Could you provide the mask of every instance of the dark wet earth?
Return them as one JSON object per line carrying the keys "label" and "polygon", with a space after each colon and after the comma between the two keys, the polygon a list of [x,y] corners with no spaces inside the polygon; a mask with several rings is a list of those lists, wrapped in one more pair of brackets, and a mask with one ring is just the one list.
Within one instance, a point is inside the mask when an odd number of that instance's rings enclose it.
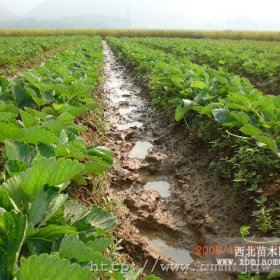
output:
{"label": "dark wet earth", "polygon": [[[208,163],[204,151],[188,139],[188,132],[184,126],[179,127],[170,125],[162,113],[151,106],[146,92],[139,87],[132,76],[118,61],[106,42],[104,42],[105,66],[105,75],[104,90],[107,101],[106,116],[111,125],[105,145],[115,151],[115,163],[108,182],[107,191],[110,196],[123,205],[118,212],[120,222],[115,234],[122,239],[125,252],[141,267],[149,260],[145,273],[149,274],[155,260],[160,259],[158,263],[192,264],[192,268],[199,270],[199,266],[203,263],[203,259],[195,255],[197,245],[203,245],[205,236],[237,236],[239,228],[243,225],[242,211],[237,202],[241,199],[239,195],[226,189],[217,177],[207,169]],[[236,277],[219,273],[211,274],[199,271],[184,273],[162,272],[159,264],[153,272],[163,279],[236,279]]]}

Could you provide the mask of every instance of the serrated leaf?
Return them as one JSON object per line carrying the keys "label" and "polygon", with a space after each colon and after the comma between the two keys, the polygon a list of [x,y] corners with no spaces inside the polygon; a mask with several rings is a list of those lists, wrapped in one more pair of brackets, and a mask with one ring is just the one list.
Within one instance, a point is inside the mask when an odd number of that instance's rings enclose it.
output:
{"label": "serrated leaf", "polygon": [[92,241],[87,242],[86,245],[86,246],[91,248],[94,252],[101,252],[108,248],[113,241],[114,240],[110,237],[99,237]]}
{"label": "serrated leaf", "polygon": [[48,203],[47,202],[48,194],[42,190],[41,190],[37,196],[36,196],[31,205],[31,207],[28,216],[28,221],[29,223],[34,225],[35,226],[42,220],[46,213]]}
{"label": "serrated leaf", "polygon": [[37,126],[39,124],[39,120],[35,117],[28,113],[24,111],[21,111],[20,114],[21,118],[23,123],[26,128],[34,126]]}
{"label": "serrated leaf", "polygon": [[84,173],[85,175],[90,174],[96,174],[94,175],[103,174],[105,172],[106,172],[110,171],[111,167],[111,165],[107,164],[106,163],[101,161],[96,161],[98,162],[88,162],[84,164],[85,169]]}
{"label": "serrated leaf", "polygon": [[17,210],[17,207],[14,202],[10,197],[7,192],[4,188],[0,187],[0,207],[5,209],[7,211]]}
{"label": "serrated leaf", "polygon": [[52,224],[45,227],[46,228],[41,228],[37,230],[36,231],[33,235],[29,236],[29,239],[32,240],[43,240],[51,242],[53,242],[66,234],[73,234],[77,235],[78,233],[75,227],[63,226],[61,226]]}
{"label": "serrated leaf", "polygon": [[96,205],[94,205],[89,213],[85,218],[85,222],[89,223],[90,224],[96,228],[99,228],[105,231],[111,231],[115,229],[117,225],[117,218],[111,213],[104,211],[103,209]]}
{"label": "serrated leaf", "polygon": [[1,125],[0,136],[0,141],[2,142],[6,142],[4,141],[9,139],[13,140],[18,140],[20,138],[21,134],[21,133],[20,129],[11,126],[11,125],[3,123],[0,124]]}
{"label": "serrated leaf", "polygon": [[14,85],[13,90],[13,95],[15,104],[17,107],[21,107],[21,106],[25,99],[27,94],[26,90],[21,86],[19,85]]}
{"label": "serrated leaf", "polygon": [[15,175],[17,175],[25,171],[29,167],[28,164],[22,161],[15,160],[11,160],[6,163],[5,167],[8,173],[11,177]]}
{"label": "serrated leaf", "polygon": [[49,159],[45,158],[41,158],[33,162],[33,166],[21,175],[21,186],[22,190],[32,197],[36,196],[40,190],[44,185],[52,186],[56,186],[60,184],[64,183],[70,180],[79,174],[83,172],[84,168],[83,165],[75,161],[62,159],[56,160],[52,158]]}
{"label": "serrated leaf", "polygon": [[54,197],[49,204],[46,211],[44,216],[42,218],[40,222],[40,226],[45,224],[58,210],[58,209],[62,207],[62,206],[66,200],[68,196],[69,195],[64,194],[60,194],[60,195]]}
{"label": "serrated leaf", "polygon": [[8,160],[17,160],[22,161],[30,165],[32,162],[34,158],[36,153],[34,149],[29,146],[28,145],[18,141],[7,140],[6,142],[5,140],[5,153]]}
{"label": "serrated leaf", "polygon": [[70,220],[70,225],[71,225],[80,219],[90,211],[87,208],[81,204],[77,202],[72,200],[68,200],[63,204],[64,206],[64,217],[66,221],[69,220]]}
{"label": "serrated leaf", "polygon": [[27,205],[30,200],[30,197],[20,188],[21,182],[20,175],[17,175],[13,177],[8,179],[7,181],[2,184],[1,188],[3,188],[8,194],[10,198],[14,201],[18,208],[19,208],[23,205]]}
{"label": "serrated leaf", "polygon": [[74,116],[68,112],[63,112],[58,118],[58,120],[66,124],[70,124],[70,125],[74,123]]}
{"label": "serrated leaf", "polygon": [[47,117],[46,114],[40,111],[35,110],[31,108],[26,107],[24,108],[26,112],[27,112],[33,116],[38,118],[42,120],[43,121],[47,121]]}
{"label": "serrated leaf", "polygon": [[11,277],[22,246],[25,236],[27,228],[27,222],[24,214],[13,211],[9,212],[6,212],[0,216],[0,275],[0,279],[10,279]]}
{"label": "serrated leaf", "polygon": [[[93,252],[91,248],[86,246],[82,241],[80,241],[78,236],[72,235],[65,235],[62,240],[59,248],[58,252],[61,258],[75,259],[77,262],[81,263],[93,261],[96,265],[99,265],[99,262],[106,261],[104,262],[105,264],[107,260],[109,263],[110,261],[100,254],[100,256]],[[94,258],[96,258],[97,256],[99,260],[95,261]]]}
{"label": "serrated leaf", "polygon": [[22,131],[20,137],[18,137],[19,140],[25,143],[35,144],[39,143],[50,144],[57,144],[59,141],[59,139],[51,132],[43,128],[35,127],[30,127]]}
{"label": "serrated leaf", "polygon": [[[82,267],[77,264],[72,264],[67,260],[62,260],[57,256],[50,256],[46,254],[43,254],[38,257],[36,256],[32,256],[27,259],[21,258],[20,269],[17,273],[17,280],[31,280],[46,279],[61,280],[89,280],[93,273],[90,271],[90,267]],[[36,271],[36,273],[33,272]]]}
{"label": "serrated leaf", "polygon": [[87,153],[89,157],[98,157],[102,158],[102,160],[110,164],[114,163],[113,162],[113,159],[114,155],[113,151],[105,147],[95,146],[91,146],[87,148]]}
{"label": "serrated leaf", "polygon": [[9,122],[13,121],[17,118],[17,114],[16,114],[9,112],[0,112],[0,121],[3,122]]}

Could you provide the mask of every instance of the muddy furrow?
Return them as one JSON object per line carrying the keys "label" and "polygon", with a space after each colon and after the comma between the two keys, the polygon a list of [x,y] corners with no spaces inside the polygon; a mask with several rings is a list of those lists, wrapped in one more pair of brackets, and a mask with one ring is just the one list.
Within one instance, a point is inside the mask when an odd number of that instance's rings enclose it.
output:
{"label": "muddy furrow", "polygon": [[105,69],[104,89],[107,100],[107,118],[112,125],[105,145],[115,151],[116,155],[114,169],[111,173],[107,188],[108,194],[123,205],[118,212],[120,222],[115,234],[122,239],[126,251],[137,265],[142,266],[146,263],[145,273],[150,274],[156,260],[160,259],[153,272],[163,279],[235,279],[235,276],[220,274],[209,274],[198,271],[185,273],[162,272],[160,265],[166,263],[192,264],[192,268],[199,270],[202,259],[195,255],[196,245],[203,244],[206,235],[215,236],[236,236],[243,222],[241,212],[236,202],[240,199],[235,193],[228,190],[222,184],[207,168],[207,160],[203,147],[197,147],[188,138],[188,131],[182,127],[175,128],[170,126],[163,115],[150,106],[149,99],[135,82],[132,75],[119,63],[107,43],[104,41]]}

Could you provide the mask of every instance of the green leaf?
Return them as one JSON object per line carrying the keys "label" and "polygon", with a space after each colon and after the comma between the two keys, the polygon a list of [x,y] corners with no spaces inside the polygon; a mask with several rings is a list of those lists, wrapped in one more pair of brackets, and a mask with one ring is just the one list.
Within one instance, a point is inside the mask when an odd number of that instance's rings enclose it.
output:
{"label": "green leaf", "polygon": [[10,279],[11,277],[21,249],[25,236],[27,228],[27,224],[26,217],[22,213],[18,213],[14,211],[6,212],[0,216],[0,275],[0,279]]}
{"label": "green leaf", "polygon": [[7,90],[9,85],[9,81],[5,78],[6,77],[0,76],[0,94]]}
{"label": "green leaf", "polygon": [[70,225],[71,225],[80,219],[84,216],[89,212],[88,208],[77,202],[72,200],[68,200],[63,204],[64,208],[64,217],[66,221],[69,220],[70,220]]}
{"label": "green leaf", "polygon": [[23,172],[28,168],[28,164],[24,163],[26,162],[15,160],[11,160],[6,163],[5,167],[8,173],[11,177],[15,175],[17,175]]}
{"label": "green leaf", "polygon": [[48,158],[55,157],[56,153],[55,155],[54,146],[52,145],[47,145],[42,143],[38,143],[40,144],[37,144],[37,150],[42,157]]}
{"label": "green leaf", "polygon": [[262,147],[262,146],[266,146],[272,150],[272,151],[276,151],[277,149],[275,141],[271,138],[267,136],[262,135],[258,135],[253,137],[256,141],[261,142],[257,144]]}
{"label": "green leaf", "polygon": [[48,144],[57,144],[59,141],[57,137],[51,132],[43,128],[35,127],[29,127],[21,132],[21,136],[17,138],[23,142],[33,144],[41,143]]}
{"label": "green leaf", "polygon": [[17,208],[17,207],[14,202],[9,196],[7,192],[4,188],[0,187],[0,207],[5,209],[7,211],[16,210]]}
{"label": "green leaf", "polygon": [[6,142],[5,140],[5,153],[8,160],[15,160],[22,161],[30,165],[32,162],[34,158],[36,153],[34,149],[29,146],[28,145],[18,141],[7,140]]}
{"label": "green leaf", "polygon": [[18,140],[20,138],[21,134],[21,133],[20,129],[12,127],[11,125],[3,123],[1,123],[0,126],[1,126],[0,135],[0,142],[5,142],[5,140],[10,139],[14,140]]}
{"label": "green leaf", "polygon": [[110,237],[99,237],[95,239],[95,240],[87,242],[86,246],[91,248],[94,252],[100,252],[100,253],[110,246],[110,245],[113,241],[114,240]]}
{"label": "green leaf", "polygon": [[110,171],[111,167],[112,166],[101,161],[99,161],[97,162],[85,163],[85,171],[84,173],[85,175],[90,174],[94,174],[98,175],[99,174],[104,174],[102,173]]}
{"label": "green leaf", "polygon": [[273,101],[274,105],[278,108],[280,108],[280,96],[275,96],[277,97],[274,97]]}
{"label": "green leaf", "polygon": [[72,227],[55,225],[52,224],[45,227],[46,228],[41,228],[37,230],[36,229],[34,234],[29,236],[29,239],[32,240],[36,240],[40,239],[41,240],[53,242],[59,238],[66,234],[73,234],[77,235],[78,233],[76,229],[77,228]]}
{"label": "green leaf", "polygon": [[23,123],[26,128],[34,126],[37,126],[39,124],[39,120],[35,117],[28,113],[24,111],[21,111],[20,114],[21,118]]}
{"label": "green leaf", "polygon": [[59,121],[64,123],[66,124],[70,124],[70,125],[74,123],[74,116],[68,112],[65,112],[61,114],[58,118]]}
{"label": "green leaf", "polygon": [[105,147],[93,146],[91,146],[87,148],[87,153],[89,157],[99,157],[106,162],[110,164],[114,163],[113,162],[113,159],[114,155],[113,151]]}
{"label": "green leaf", "polygon": [[56,186],[60,184],[64,183],[70,180],[79,174],[83,172],[84,168],[83,165],[75,161],[62,159],[56,160],[52,158],[49,159],[45,158],[41,158],[33,162],[33,166],[21,175],[21,187],[26,193],[32,197],[36,196],[44,185],[52,186]]}
{"label": "green leaf", "polygon": [[246,113],[242,112],[231,112],[230,115],[234,117],[237,121],[244,125],[247,125],[249,122],[250,118]]}
{"label": "green leaf", "polygon": [[0,112],[0,121],[3,122],[9,122],[13,121],[17,118],[17,114],[16,114],[9,112]]}
{"label": "green leaf", "polygon": [[261,134],[262,132],[261,130],[249,124],[247,125],[246,125],[240,129],[241,132],[247,135],[253,136]]}
{"label": "green leaf", "polygon": [[13,88],[13,95],[15,104],[17,107],[21,107],[22,104],[26,98],[27,93],[25,89],[19,85],[15,85]]}
{"label": "green leaf", "polygon": [[24,205],[27,205],[30,200],[30,197],[20,188],[21,182],[20,175],[17,175],[13,177],[8,179],[5,183],[2,184],[1,188],[3,188],[8,194],[10,198],[14,201],[18,208],[19,208]]}
{"label": "green leaf", "polygon": [[227,110],[223,109],[212,109],[212,113],[215,120],[216,121],[223,124],[224,122],[225,124],[228,120],[229,115]]}
{"label": "green leaf", "polygon": [[42,188],[41,190],[37,196],[36,196],[31,205],[30,211],[28,217],[28,221],[30,224],[37,225],[43,218],[46,213],[48,202],[47,204],[48,193],[44,192]]}
{"label": "green leaf", "polygon": [[67,235],[62,239],[58,252],[60,257],[62,258],[73,259],[80,263],[84,263],[92,261],[95,264],[99,266],[102,262],[105,264],[111,264],[111,260],[107,258],[99,253],[95,252],[89,247],[88,247],[81,241],[80,241],[78,236],[72,235]]}
{"label": "green leaf", "polygon": [[46,114],[40,111],[32,109],[33,108],[24,107],[26,108],[24,108],[26,112],[27,112],[33,116],[38,118],[45,122],[46,120],[47,122],[47,118]]}
{"label": "green leaf", "polygon": [[57,256],[50,256],[46,254],[43,254],[38,257],[36,256],[32,256],[27,259],[21,257],[20,269],[17,274],[17,280],[36,280],[40,279],[59,280],[89,280],[92,276],[92,272],[90,271],[90,267],[82,267],[77,264],[72,264],[67,260],[62,260]]}
{"label": "green leaf", "polygon": [[176,111],[175,112],[175,120],[177,121],[181,121],[187,113],[188,112],[195,106],[195,102],[191,100],[187,99],[185,99],[183,100],[184,104],[185,105],[177,107]]}
{"label": "green leaf", "polygon": [[96,228],[99,228],[105,231],[112,231],[116,228],[117,224],[117,218],[111,213],[105,211],[100,207],[96,205],[94,205],[91,210],[89,214],[85,217],[85,222],[86,222],[90,224]]}
{"label": "green leaf", "polygon": [[207,87],[207,85],[203,82],[198,80],[196,81],[191,82],[191,85],[190,86],[194,88],[202,89]]}
{"label": "green leaf", "polygon": [[45,214],[41,220],[40,225],[40,226],[45,224],[48,220],[52,218],[52,217],[62,206],[65,202],[68,196],[67,194],[61,194],[59,195],[54,197],[49,204],[45,213]]}

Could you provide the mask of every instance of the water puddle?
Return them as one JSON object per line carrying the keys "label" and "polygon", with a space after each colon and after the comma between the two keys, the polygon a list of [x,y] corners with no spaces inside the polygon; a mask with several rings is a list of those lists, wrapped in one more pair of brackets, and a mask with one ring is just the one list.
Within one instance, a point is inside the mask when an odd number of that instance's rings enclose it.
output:
{"label": "water puddle", "polygon": [[169,183],[166,181],[155,181],[151,182],[148,182],[145,186],[144,184],[144,189],[147,190],[155,190],[164,198],[170,196],[170,183]]}
{"label": "water puddle", "polygon": [[131,152],[130,153],[129,157],[132,158],[145,159],[145,158],[148,153],[153,147],[153,146],[150,142],[144,141],[137,141],[135,145]]}
{"label": "water puddle", "polygon": [[126,130],[132,128],[139,128],[143,126],[143,123],[136,121],[134,122],[122,124],[118,124],[116,125],[119,131],[120,130]]}
{"label": "water puddle", "polygon": [[152,248],[158,253],[172,260],[178,264],[190,264],[194,261],[190,254],[191,253],[188,249],[177,248],[169,244],[159,237],[158,236],[158,232],[152,230],[146,229],[140,229],[139,231],[142,236],[147,243]]}

